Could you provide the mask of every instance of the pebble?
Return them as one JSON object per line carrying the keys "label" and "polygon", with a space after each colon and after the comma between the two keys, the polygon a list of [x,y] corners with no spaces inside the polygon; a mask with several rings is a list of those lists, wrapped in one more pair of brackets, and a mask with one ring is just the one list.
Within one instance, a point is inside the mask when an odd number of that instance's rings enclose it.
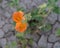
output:
{"label": "pebble", "polygon": [[38,34],[33,34],[32,37],[35,42],[39,42],[38,41],[40,37]]}
{"label": "pebble", "polygon": [[47,48],[52,48],[53,44],[52,43],[48,43],[48,44]]}
{"label": "pebble", "polygon": [[37,48],[38,47],[37,43],[33,41],[32,48]]}
{"label": "pebble", "polygon": [[5,24],[3,28],[4,31],[7,32],[14,30],[13,29],[13,25],[11,24]]}
{"label": "pebble", "polygon": [[55,43],[53,48],[60,48],[60,43],[58,42]]}
{"label": "pebble", "polygon": [[60,23],[60,15],[58,15],[58,20]]}
{"label": "pebble", "polygon": [[12,35],[6,39],[10,40],[8,41],[16,41],[16,36]]}
{"label": "pebble", "polygon": [[3,8],[7,7],[7,1],[4,0],[1,4],[1,5]]}
{"label": "pebble", "polygon": [[7,12],[4,13],[5,17],[10,18],[11,16],[11,14]]}
{"label": "pebble", "polygon": [[54,24],[57,19],[57,14],[53,13],[51,13],[47,18],[48,22],[52,24]]}
{"label": "pebble", "polygon": [[3,33],[2,29],[0,29],[0,37],[1,39],[4,35],[4,31]]}
{"label": "pebble", "polygon": [[42,35],[38,42],[38,46],[42,48],[47,48],[47,36]]}
{"label": "pebble", "polygon": [[3,48],[4,48],[7,42],[6,38],[2,38],[1,40],[0,38],[0,43]]}
{"label": "pebble", "polygon": [[4,26],[3,25],[6,23],[4,21],[0,20],[0,28]]}
{"label": "pebble", "polygon": [[48,41],[53,43],[57,41],[59,39],[55,36],[57,35],[52,34],[48,37]]}
{"label": "pebble", "polygon": [[60,0],[57,1],[59,2],[55,3],[60,7]]}

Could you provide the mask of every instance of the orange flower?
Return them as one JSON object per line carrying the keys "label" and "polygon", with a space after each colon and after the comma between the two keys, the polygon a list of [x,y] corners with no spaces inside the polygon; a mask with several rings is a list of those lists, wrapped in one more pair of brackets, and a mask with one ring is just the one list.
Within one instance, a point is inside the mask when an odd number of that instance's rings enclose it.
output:
{"label": "orange flower", "polygon": [[14,12],[12,16],[13,21],[17,22],[16,23],[26,19],[24,17],[23,15],[25,14],[21,11],[18,12]]}
{"label": "orange flower", "polygon": [[17,25],[15,27],[16,31],[20,32],[24,32],[27,28],[27,23],[23,23],[19,22],[15,24]]}
{"label": "orange flower", "polygon": [[16,26],[15,27],[16,31],[20,32],[24,32],[27,28],[27,23],[23,22],[24,20],[25,22],[24,13],[21,11],[17,12],[14,12],[12,17],[13,21],[17,22],[16,23]]}

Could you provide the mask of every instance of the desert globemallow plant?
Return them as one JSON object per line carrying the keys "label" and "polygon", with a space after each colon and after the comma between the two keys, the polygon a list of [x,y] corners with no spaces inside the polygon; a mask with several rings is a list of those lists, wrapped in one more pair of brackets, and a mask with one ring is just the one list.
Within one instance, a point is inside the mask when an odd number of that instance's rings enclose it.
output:
{"label": "desert globemallow plant", "polygon": [[[10,6],[14,8],[14,5],[16,7],[16,11],[14,12],[13,12],[12,16],[14,27],[15,31],[16,29],[16,34],[15,34],[18,39],[19,37],[19,42],[23,45],[22,48],[26,48],[27,41],[28,43],[29,41],[24,37],[26,34],[30,34],[34,33],[32,34],[37,33],[34,31],[39,30],[38,32],[42,31],[41,30],[45,32],[51,30],[52,26],[51,28],[51,24],[47,23],[45,23],[45,20],[48,15],[52,12],[59,14],[60,13],[59,10],[60,12],[60,7],[57,6],[56,3],[58,0],[48,0],[48,2],[46,3],[44,3],[35,8],[33,8],[28,12],[24,12],[27,11],[23,8],[19,7],[19,3],[18,5],[19,1],[20,0],[11,0],[13,1],[9,3]],[[31,37],[30,41],[32,42],[33,40]],[[58,30],[58,32],[59,32],[59,31]],[[24,43],[23,44],[23,42],[24,42]]]}

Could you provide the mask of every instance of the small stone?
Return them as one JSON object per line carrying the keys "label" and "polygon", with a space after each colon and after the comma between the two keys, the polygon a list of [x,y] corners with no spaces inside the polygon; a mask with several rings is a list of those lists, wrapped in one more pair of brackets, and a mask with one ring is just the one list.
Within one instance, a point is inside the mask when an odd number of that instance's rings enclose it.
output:
{"label": "small stone", "polygon": [[47,48],[52,48],[53,44],[52,43],[48,43],[48,44]]}
{"label": "small stone", "polygon": [[38,1],[34,0],[31,1],[35,2],[36,5],[38,5]]}
{"label": "small stone", "polygon": [[58,17],[58,21],[60,22],[60,14]]}
{"label": "small stone", "polygon": [[59,39],[55,36],[57,35],[51,34],[48,38],[49,43],[50,42],[54,42],[53,43],[57,41]]}
{"label": "small stone", "polygon": [[1,46],[4,47],[5,47],[5,46],[7,42],[6,38],[1,38],[3,39],[0,39]]}
{"label": "small stone", "polygon": [[38,34],[33,34],[32,37],[34,41],[38,42],[38,41],[40,37]]}
{"label": "small stone", "polygon": [[0,21],[0,29],[5,23],[5,22],[1,20]]}
{"label": "small stone", "polygon": [[15,10],[17,9],[12,7],[9,9],[13,12],[17,11]]}
{"label": "small stone", "polygon": [[6,24],[5,26],[4,24],[3,30],[6,32],[12,31],[13,29],[13,25],[11,24]]}
{"label": "small stone", "polygon": [[60,48],[60,43],[58,42],[55,43],[53,48]]}
{"label": "small stone", "polygon": [[25,37],[25,38],[30,39],[32,36],[30,34],[26,34]]}
{"label": "small stone", "polygon": [[6,18],[5,21],[6,24],[10,23],[8,18]]}
{"label": "small stone", "polygon": [[33,42],[32,47],[33,48],[37,48],[38,47],[36,42]]}
{"label": "small stone", "polygon": [[31,6],[34,7],[32,6],[37,6],[35,2],[34,3],[33,1]]}
{"label": "small stone", "polygon": [[13,24],[13,19],[11,17],[9,20],[9,23]]}
{"label": "small stone", "polygon": [[38,5],[45,3],[44,2],[46,1],[44,0],[37,0],[38,2],[37,1]]}
{"label": "small stone", "polygon": [[[0,8],[0,17],[1,15],[1,14],[5,13],[4,12],[3,8]],[[1,5],[1,4],[0,3],[0,5]]]}
{"label": "small stone", "polygon": [[[2,15],[0,17],[0,21],[3,21],[5,23],[6,18],[4,17],[6,16]],[[1,14],[2,14],[2,13],[1,12]]]}
{"label": "small stone", "polygon": [[31,47],[27,45],[26,48],[31,48]]}
{"label": "small stone", "polygon": [[11,16],[11,14],[7,12],[4,13],[5,17],[10,18]]}
{"label": "small stone", "polygon": [[1,5],[3,8],[7,7],[7,1],[4,0]]}
{"label": "small stone", "polygon": [[10,13],[12,14],[12,10],[13,11],[9,6],[4,9],[6,10]]}
{"label": "small stone", "polygon": [[[8,43],[10,45],[13,43],[15,43],[14,46],[15,44],[14,48],[17,48],[17,44],[16,37],[13,35],[9,36],[11,37],[7,37]],[[11,48],[11,46],[9,47]],[[13,47],[12,46],[12,48],[13,48]]]}
{"label": "small stone", "polygon": [[27,4],[31,3],[31,0],[27,1],[29,0],[24,0],[24,3],[28,3]]}
{"label": "small stone", "polygon": [[1,48],[2,48],[1,44],[0,47]]}
{"label": "small stone", "polygon": [[12,35],[6,39],[10,40],[8,41],[16,41],[16,36]]}
{"label": "small stone", "polygon": [[7,34],[3,36],[6,38],[7,36],[8,38],[13,35],[13,32],[8,32],[10,33],[5,33]]}
{"label": "small stone", "polygon": [[47,18],[48,22],[52,24],[54,24],[57,19],[57,14],[53,13],[51,13]]}
{"label": "small stone", "polygon": [[47,48],[47,36],[42,35],[38,42],[38,46],[42,48]]}
{"label": "small stone", "polygon": [[57,6],[59,6],[60,8],[60,0],[58,0],[57,4],[56,2]]}
{"label": "small stone", "polygon": [[0,29],[0,37],[1,39],[4,35],[4,32]]}
{"label": "small stone", "polygon": [[22,2],[20,2],[20,7],[24,8],[26,11],[26,4],[25,4]]}

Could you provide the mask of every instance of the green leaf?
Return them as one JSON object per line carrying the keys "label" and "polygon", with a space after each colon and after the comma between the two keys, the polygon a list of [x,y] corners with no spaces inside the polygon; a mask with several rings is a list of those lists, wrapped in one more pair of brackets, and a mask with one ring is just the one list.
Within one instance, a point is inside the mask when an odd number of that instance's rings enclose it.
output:
{"label": "green leaf", "polygon": [[36,15],[35,19],[40,22],[42,22],[44,18],[41,16],[37,17]]}
{"label": "green leaf", "polygon": [[53,12],[58,13],[56,14],[60,14],[60,7],[56,6],[55,6],[53,10]]}
{"label": "green leaf", "polygon": [[33,22],[29,25],[32,27],[32,26],[36,26],[37,24]]}
{"label": "green leaf", "polygon": [[26,45],[27,44],[27,40],[25,39],[23,40],[22,41],[22,45]]}
{"label": "green leaf", "polygon": [[25,17],[28,21],[31,20],[32,16],[31,17],[31,13],[27,13],[29,14],[25,14]]}
{"label": "green leaf", "polygon": [[16,24],[16,22],[13,22],[14,27]]}
{"label": "green leaf", "polygon": [[7,46],[6,44],[5,48],[9,48],[8,44]]}
{"label": "green leaf", "polygon": [[22,43],[22,48],[26,48],[27,43],[27,39],[23,38],[24,39],[20,39],[21,45]]}
{"label": "green leaf", "polygon": [[47,3],[43,3],[42,5],[39,5],[38,9],[39,8],[43,9],[47,7]]}
{"label": "green leaf", "polygon": [[10,45],[10,48],[16,48],[17,46],[17,42],[16,41],[12,41]]}
{"label": "green leaf", "polygon": [[16,6],[20,5],[19,4],[18,5],[19,1],[20,0],[12,0],[8,3],[11,7]]}
{"label": "green leaf", "polygon": [[17,11],[21,11],[19,10],[24,11],[24,8],[20,7],[17,7]]}
{"label": "green leaf", "polygon": [[37,15],[38,13],[38,8],[36,8],[32,10],[31,15],[33,17]]}
{"label": "green leaf", "polygon": [[15,0],[15,4],[18,5],[19,1],[20,0]]}
{"label": "green leaf", "polygon": [[31,33],[31,29],[29,27],[24,33],[24,34],[28,34]]}
{"label": "green leaf", "polygon": [[24,33],[18,33],[17,32],[16,37],[23,37],[24,35]]}
{"label": "green leaf", "polygon": [[14,41],[10,44],[12,44],[12,46],[16,46],[17,44],[18,43]]}
{"label": "green leaf", "polygon": [[5,47],[6,48],[16,48],[17,46],[17,42],[16,41],[12,41],[12,42],[7,43]]}
{"label": "green leaf", "polygon": [[41,31],[46,31],[46,32],[50,30],[51,30],[52,27],[49,23],[47,24],[41,28],[43,30]]}
{"label": "green leaf", "polygon": [[56,35],[59,36],[60,36],[60,27],[58,30],[57,28]]}
{"label": "green leaf", "polygon": [[52,7],[56,5],[56,2],[59,0],[48,0],[48,5],[51,5]]}
{"label": "green leaf", "polygon": [[32,46],[33,41],[32,37],[29,41],[29,45],[30,43]]}
{"label": "green leaf", "polygon": [[48,0],[48,2],[51,2],[49,3],[53,2],[57,2],[59,0]]}

